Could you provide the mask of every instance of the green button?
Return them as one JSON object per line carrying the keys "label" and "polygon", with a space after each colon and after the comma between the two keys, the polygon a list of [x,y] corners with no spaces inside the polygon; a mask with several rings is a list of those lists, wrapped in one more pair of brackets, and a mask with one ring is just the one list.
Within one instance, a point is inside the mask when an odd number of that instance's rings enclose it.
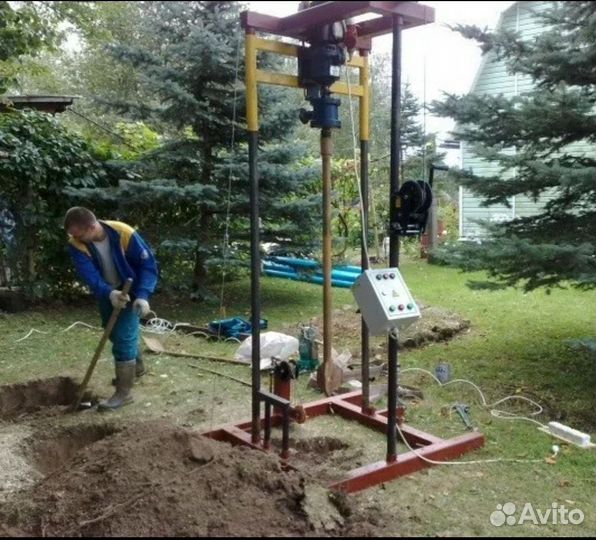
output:
{"label": "green button", "polygon": [[394,312],[396,308],[393,304],[392,306],[389,307],[389,311],[392,312]]}
{"label": "green button", "polygon": [[414,308],[414,305],[412,303],[408,303],[407,305],[407,309],[410,310]]}

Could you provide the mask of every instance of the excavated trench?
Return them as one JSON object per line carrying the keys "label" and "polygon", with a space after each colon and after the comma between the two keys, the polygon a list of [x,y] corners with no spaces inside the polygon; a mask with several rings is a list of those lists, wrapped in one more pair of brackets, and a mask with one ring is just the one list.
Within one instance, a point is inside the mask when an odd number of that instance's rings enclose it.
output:
{"label": "excavated trench", "polygon": [[307,433],[293,441],[304,460],[304,471],[284,471],[277,456],[243,447],[235,447],[203,437],[198,432],[158,420],[121,424],[117,420],[95,415],[67,414],[66,409],[76,397],[77,385],[71,378],[58,377],[0,387],[0,536],[302,536],[375,536],[379,529],[377,511],[339,506],[310,468],[326,456],[340,454],[350,448],[339,439]]}
{"label": "excavated trench", "polygon": [[79,451],[118,432],[120,428],[108,423],[79,425],[63,427],[45,424],[35,427],[27,423],[9,422],[11,423],[0,423],[0,501],[7,501],[17,493],[31,488],[46,477],[58,471],[66,471]]}
{"label": "excavated trench", "polygon": [[[78,384],[70,377],[54,377],[54,378],[34,380],[23,383],[0,386],[0,501],[6,501],[15,493],[32,486],[47,475],[68,465],[73,456],[82,448],[116,432],[116,428],[107,424],[93,425],[83,424],[67,427],[59,425],[70,420],[66,415],[69,407],[77,397]],[[97,403],[97,398],[87,391],[82,398],[90,404]]]}
{"label": "excavated trench", "polygon": [[[315,536],[374,536],[378,530],[377,515],[337,504],[313,477],[296,471],[284,471],[277,456],[244,447],[235,447],[203,437],[195,431],[160,421],[147,421],[119,427],[108,424],[66,427],[58,430],[45,427],[29,434],[20,441],[26,460],[33,468],[35,479],[15,492],[0,508],[0,534],[36,536],[239,536]],[[339,442],[322,438],[302,445],[309,451],[331,451],[342,446]]]}
{"label": "excavated trench", "polygon": [[[78,384],[70,377],[55,377],[54,378],[35,380],[24,383],[0,386],[0,421],[19,421],[28,415],[55,415],[61,412],[75,400],[77,394]],[[90,392],[86,392],[81,401],[93,404],[97,403],[97,397]]]}

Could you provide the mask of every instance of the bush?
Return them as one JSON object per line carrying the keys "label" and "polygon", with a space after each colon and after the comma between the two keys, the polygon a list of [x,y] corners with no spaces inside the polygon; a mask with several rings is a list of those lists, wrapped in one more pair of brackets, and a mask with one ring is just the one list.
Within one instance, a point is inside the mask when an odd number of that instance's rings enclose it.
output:
{"label": "bush", "polygon": [[66,239],[62,226],[63,215],[70,205],[64,189],[101,186],[106,177],[102,164],[93,157],[91,150],[83,139],[66,131],[53,117],[43,113],[24,110],[0,114],[0,175],[2,182],[2,206],[15,222],[12,237],[0,236],[0,252],[3,252],[10,270],[10,285],[20,285],[30,298],[39,299],[54,295],[68,293],[75,281],[69,258],[66,254]]}

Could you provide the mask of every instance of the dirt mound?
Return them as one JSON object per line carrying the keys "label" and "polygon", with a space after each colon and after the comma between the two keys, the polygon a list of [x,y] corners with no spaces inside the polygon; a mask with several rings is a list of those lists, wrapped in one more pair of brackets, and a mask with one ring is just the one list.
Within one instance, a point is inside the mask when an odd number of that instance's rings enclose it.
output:
{"label": "dirt mound", "polygon": [[77,452],[83,448],[120,431],[116,426],[108,423],[104,424],[80,425],[62,428],[56,428],[42,433],[38,432],[24,440],[25,453],[37,471],[45,475],[61,469],[73,459]]}
{"label": "dirt mound", "polygon": [[[68,377],[56,377],[31,381],[20,384],[5,385],[0,387],[0,420],[11,420],[29,414],[37,412],[45,408],[60,407],[70,405],[75,399],[78,387],[74,380]],[[87,392],[83,399],[90,401],[97,401]],[[47,411],[50,415],[53,411]]]}
{"label": "dirt mound", "polygon": [[[31,489],[16,496],[0,521],[16,530],[37,536],[315,536],[323,534],[337,536],[371,536],[375,532],[367,519],[353,511],[333,504],[332,499],[298,472],[283,472],[278,456],[242,447],[235,447],[205,438],[196,432],[161,422],[152,421],[135,425],[85,446],[63,463],[64,468],[57,471],[55,459],[46,464],[46,470],[53,472]],[[91,439],[106,433],[92,430],[85,435]]]}
{"label": "dirt mound", "polygon": [[470,321],[465,319],[454,313],[439,308],[423,306],[421,309],[421,317],[418,321],[401,333],[399,341],[401,346],[406,347],[418,347],[423,346],[431,342],[445,341],[470,328]]}
{"label": "dirt mound", "polygon": [[[399,334],[399,347],[408,348],[420,347],[432,342],[445,341],[466,330],[470,327],[470,321],[464,319],[455,313],[434,307],[420,306],[421,318]],[[335,342],[347,337],[361,336],[361,316],[351,307],[347,309],[335,309],[333,315],[332,334]],[[320,329],[324,328],[322,318],[315,318],[311,322]],[[283,330],[290,334],[295,328],[289,327]]]}

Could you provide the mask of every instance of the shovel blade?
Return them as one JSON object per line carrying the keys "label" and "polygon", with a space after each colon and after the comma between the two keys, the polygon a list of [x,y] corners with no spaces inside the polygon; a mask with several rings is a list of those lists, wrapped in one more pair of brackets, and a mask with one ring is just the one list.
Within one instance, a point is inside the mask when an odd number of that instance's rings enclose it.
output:
{"label": "shovel blade", "polygon": [[145,344],[151,352],[158,353],[164,353],[165,349],[159,338],[143,336],[142,338]]}

